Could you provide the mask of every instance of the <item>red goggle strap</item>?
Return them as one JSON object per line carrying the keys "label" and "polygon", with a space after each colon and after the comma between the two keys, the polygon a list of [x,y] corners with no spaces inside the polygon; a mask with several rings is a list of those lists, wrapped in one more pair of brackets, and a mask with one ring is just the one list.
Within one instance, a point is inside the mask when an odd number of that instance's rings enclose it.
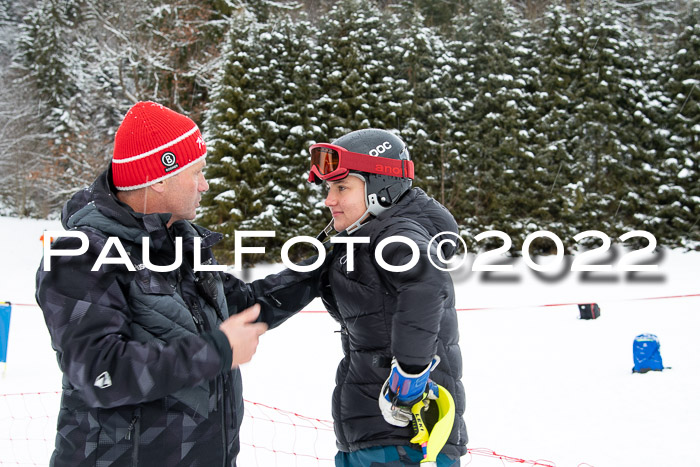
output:
{"label": "red goggle strap", "polygon": [[414,178],[414,165],[413,161],[409,160],[402,160],[402,166],[405,173],[407,174],[404,176],[413,180]]}

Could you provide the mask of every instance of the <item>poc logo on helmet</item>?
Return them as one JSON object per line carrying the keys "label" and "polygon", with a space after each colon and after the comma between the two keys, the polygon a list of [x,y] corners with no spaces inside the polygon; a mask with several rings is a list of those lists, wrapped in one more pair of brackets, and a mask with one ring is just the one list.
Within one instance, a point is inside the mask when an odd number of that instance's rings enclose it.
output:
{"label": "poc logo on helmet", "polygon": [[383,154],[387,150],[392,148],[391,144],[388,142],[384,142],[376,147],[376,148],[370,150],[369,153],[370,156],[377,157],[381,154]]}

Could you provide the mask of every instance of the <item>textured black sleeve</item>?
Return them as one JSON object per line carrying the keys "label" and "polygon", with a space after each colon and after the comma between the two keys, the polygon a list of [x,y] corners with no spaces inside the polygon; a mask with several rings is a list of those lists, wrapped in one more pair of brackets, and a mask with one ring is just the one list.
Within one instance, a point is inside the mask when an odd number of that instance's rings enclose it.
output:
{"label": "textured black sleeve", "polygon": [[215,348],[221,359],[221,365],[219,371],[221,373],[231,370],[233,359],[233,352],[228,339],[222,331],[217,329],[210,332],[202,334],[202,338]]}
{"label": "textured black sleeve", "polygon": [[255,304],[256,300],[252,287],[247,283],[228,273],[220,272],[223,281],[223,285],[228,307],[228,313],[230,317]]}
{"label": "textured black sleeve", "polygon": [[[298,272],[288,269],[276,274],[270,275],[265,278],[251,283],[257,300],[261,305],[261,320],[267,323],[270,329],[278,326],[299,311],[319,295],[320,275],[324,265],[320,263],[312,271]],[[310,265],[316,262],[317,256],[301,262],[300,265]]]}
{"label": "textured black sleeve", "polygon": [[[52,258],[51,271],[44,271],[43,261],[37,273],[36,299],[43,312],[53,347],[57,352],[60,366],[72,386],[80,390],[86,403],[92,407],[112,407],[155,400],[186,387],[192,387],[215,377],[220,371],[222,360],[215,348],[204,339],[196,335],[176,338],[168,342],[156,341],[143,343],[132,339],[130,327],[131,317],[127,300],[118,279],[125,269],[123,265],[103,265],[97,272],[90,271],[100,251],[99,240],[91,237],[89,250],[83,255]],[[54,249],[76,249],[79,245],[78,239],[64,237],[55,242]]]}
{"label": "textured black sleeve", "polygon": [[[229,306],[229,314],[233,315],[257,303],[261,304],[261,313],[258,321],[267,323],[270,329],[274,328],[295,314],[319,295],[319,289],[320,275],[323,265],[319,264],[314,270],[306,272],[298,272],[288,269],[253,282],[249,284],[230,274],[223,273],[224,288]],[[315,263],[317,258],[313,257],[300,263],[301,266]]]}
{"label": "textured black sleeve", "polygon": [[[437,269],[430,261],[428,247],[430,237],[424,230],[410,223],[405,222],[400,225],[395,225],[372,241],[375,246],[384,238],[391,236],[402,236],[414,242],[418,248],[418,263],[406,272],[391,272],[377,265],[384,282],[397,297],[397,308],[393,314],[392,329],[392,353],[402,365],[412,368],[425,368],[437,352],[438,335],[448,293],[447,284],[451,283],[451,278],[448,273]],[[410,247],[404,243],[396,242],[388,244],[383,250],[382,256],[387,263],[395,266],[408,264],[414,255]],[[432,251],[433,259],[436,251]]]}

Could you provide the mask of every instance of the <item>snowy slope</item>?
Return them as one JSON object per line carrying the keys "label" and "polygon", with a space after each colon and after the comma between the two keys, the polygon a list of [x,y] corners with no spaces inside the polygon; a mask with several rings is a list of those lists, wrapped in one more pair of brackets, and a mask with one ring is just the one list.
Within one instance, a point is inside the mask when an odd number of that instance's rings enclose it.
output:
{"label": "snowy slope", "polygon": [[[463,465],[497,466],[508,462],[483,455],[486,449],[534,465],[617,467],[622,466],[700,466],[697,444],[700,434],[700,296],[700,270],[700,254],[664,250],[658,273],[632,276],[620,271],[587,277],[564,269],[554,277],[539,275],[518,260],[513,273],[468,273],[473,256],[455,275],[467,398],[467,422],[473,454],[464,458]],[[333,437],[325,421],[330,419],[330,400],[337,363],[341,355],[337,326],[326,313],[303,313],[263,336],[254,361],[244,366],[244,391],[248,412],[243,430],[242,466],[332,465]],[[33,305],[34,275],[42,253],[39,238],[45,229],[59,229],[58,222],[0,218],[0,299],[14,302],[7,370],[0,382],[0,465],[47,464],[52,442],[60,375],[39,308]],[[631,374],[633,337],[647,331],[659,336],[664,364],[673,368],[660,373]],[[578,319],[578,302],[598,302],[602,318],[591,322]],[[278,264],[253,268],[251,279],[280,269]],[[321,311],[322,305],[315,300],[306,310]]]}

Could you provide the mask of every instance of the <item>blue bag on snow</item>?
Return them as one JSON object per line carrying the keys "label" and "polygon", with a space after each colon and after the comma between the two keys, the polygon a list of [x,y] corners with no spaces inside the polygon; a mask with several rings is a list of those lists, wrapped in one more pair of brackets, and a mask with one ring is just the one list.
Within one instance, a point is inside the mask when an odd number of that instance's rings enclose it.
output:
{"label": "blue bag on snow", "polygon": [[661,371],[664,369],[661,355],[660,354],[660,344],[657,335],[646,333],[636,337],[633,344],[633,349],[634,365],[633,372],[638,373],[645,373],[649,371]]}

